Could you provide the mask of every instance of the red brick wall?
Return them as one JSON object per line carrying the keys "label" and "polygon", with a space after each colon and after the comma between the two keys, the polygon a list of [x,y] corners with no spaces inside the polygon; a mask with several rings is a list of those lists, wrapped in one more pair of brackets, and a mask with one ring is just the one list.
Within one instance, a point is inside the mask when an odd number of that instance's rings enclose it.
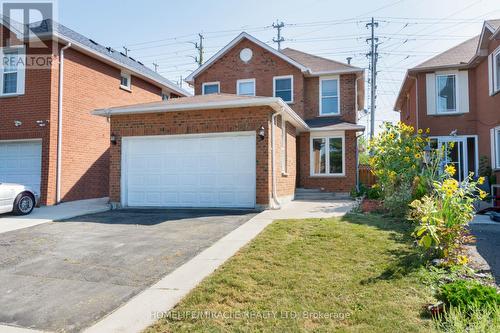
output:
{"label": "red brick wall", "polygon": [[[299,115],[304,116],[304,77],[299,69],[264,49],[244,38],[240,43],[235,46],[226,54],[195,78],[194,86],[196,95],[202,95],[202,83],[220,81],[220,92],[225,93],[236,94],[236,82],[240,79],[256,78],[256,96],[273,96],[273,76],[293,75],[294,87],[294,103],[288,105]],[[253,52],[253,56],[249,63],[244,63],[240,58],[239,53],[244,48],[250,48]]]}
{"label": "red brick wall", "polygon": [[[120,202],[121,152],[121,138],[125,136],[162,135],[232,132],[239,131],[257,131],[263,125],[266,129],[265,139],[261,141],[257,138],[256,157],[256,180],[257,192],[256,202],[260,205],[268,205],[271,194],[271,158],[270,139],[271,135],[270,122],[272,110],[268,107],[250,107],[234,109],[208,110],[181,112],[155,113],[153,114],[113,116],[111,120],[111,131],[117,135],[118,141],[117,145],[110,146],[110,197],[113,202]],[[278,195],[284,195],[289,194],[292,188],[289,183],[294,182],[294,175],[285,179],[278,179]],[[289,126],[289,152],[295,147],[292,125]],[[294,167],[295,159],[291,155],[289,160],[291,171]],[[279,154],[277,154],[277,167],[279,167]]]}
{"label": "red brick wall", "polygon": [[[356,74],[339,75],[340,81],[340,116],[330,116],[333,118],[341,117],[346,122],[356,123],[357,119],[356,102],[356,89],[355,91]],[[305,79],[305,95],[304,99],[305,119],[311,119],[319,116],[319,77],[309,77]]]}
{"label": "red brick wall", "polygon": [[276,117],[275,137],[276,153],[276,165],[275,173],[276,177],[277,193],[278,197],[288,197],[293,196],[295,192],[297,171],[296,168],[296,128],[286,121],[286,174],[282,173],[282,162],[281,164],[283,143],[282,132],[282,126],[281,117]]}
{"label": "red brick wall", "polygon": [[356,185],[356,151],[357,147],[356,136],[356,131],[345,131],[345,176],[324,176],[318,176],[310,177],[310,133],[303,133],[298,137],[299,145],[299,187],[308,188],[323,188],[327,191],[332,192],[350,192],[352,188]]}
{"label": "red brick wall", "polygon": [[132,76],[131,82],[132,86],[131,91],[120,89],[120,70],[85,55],[73,49],[68,49],[65,53],[65,67],[63,113],[63,123],[62,180],[61,197],[63,201],[67,201],[108,196],[109,173],[109,160],[108,151],[110,144],[110,126],[105,118],[92,115],[91,111],[101,108],[156,101],[161,101],[161,89],[139,78]]}

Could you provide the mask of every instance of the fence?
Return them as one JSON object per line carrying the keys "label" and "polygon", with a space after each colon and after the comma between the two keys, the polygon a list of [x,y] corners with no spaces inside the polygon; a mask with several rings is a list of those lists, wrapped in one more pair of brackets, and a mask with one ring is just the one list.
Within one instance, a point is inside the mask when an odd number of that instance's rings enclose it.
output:
{"label": "fence", "polygon": [[360,183],[368,187],[369,187],[375,184],[377,180],[376,181],[376,177],[371,171],[371,167],[368,165],[359,164],[359,179]]}

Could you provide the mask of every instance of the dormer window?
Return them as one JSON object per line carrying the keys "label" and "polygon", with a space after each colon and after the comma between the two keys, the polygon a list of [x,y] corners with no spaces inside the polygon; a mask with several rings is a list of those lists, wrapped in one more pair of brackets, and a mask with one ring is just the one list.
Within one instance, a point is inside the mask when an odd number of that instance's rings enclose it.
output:
{"label": "dormer window", "polygon": [[129,73],[121,72],[120,87],[121,88],[130,91],[131,89],[131,76]]}

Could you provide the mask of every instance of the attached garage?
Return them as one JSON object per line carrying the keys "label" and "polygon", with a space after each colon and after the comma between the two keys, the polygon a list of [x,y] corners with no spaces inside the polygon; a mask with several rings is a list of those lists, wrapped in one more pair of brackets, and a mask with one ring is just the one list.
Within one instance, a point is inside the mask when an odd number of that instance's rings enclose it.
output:
{"label": "attached garage", "polygon": [[122,205],[128,206],[161,207],[218,207],[251,208],[255,207],[256,189],[256,132],[231,132],[229,133],[208,134],[123,137],[122,142],[121,189]]}
{"label": "attached garage", "polygon": [[0,141],[0,182],[11,183],[17,183],[29,186],[40,194],[41,174],[42,140],[30,140],[28,141]]}

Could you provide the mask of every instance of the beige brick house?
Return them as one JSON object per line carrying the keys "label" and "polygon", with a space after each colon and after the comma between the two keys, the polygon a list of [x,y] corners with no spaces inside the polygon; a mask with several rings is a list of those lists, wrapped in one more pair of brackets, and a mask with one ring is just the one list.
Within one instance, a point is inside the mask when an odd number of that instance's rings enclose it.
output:
{"label": "beige brick house", "polygon": [[[158,101],[168,97],[186,96],[188,93],[132,58],[104,46],[60,24],[49,20],[32,25],[47,47],[32,47],[29,39],[18,33],[24,29],[11,26],[14,22],[9,22],[0,16],[0,57],[2,61],[0,80],[0,182],[12,182],[28,185],[41,194],[41,204],[49,205],[59,202],[108,196],[109,170],[110,125],[105,119],[90,115],[93,109],[136,103]],[[47,66],[29,66],[27,59],[48,59]]]}
{"label": "beige brick house", "polygon": [[246,33],[241,33],[186,79],[194,88],[196,96],[155,103],[141,104],[97,110],[95,114],[110,118],[112,136],[117,138],[117,144],[111,147],[110,196],[112,201],[125,206],[243,207],[247,208],[277,206],[293,198],[296,187],[312,188],[332,192],[348,192],[356,186],[357,170],[357,136],[365,127],[356,124],[358,110],[363,109],[364,93],[364,72],[361,68],[290,49],[278,51]]}

